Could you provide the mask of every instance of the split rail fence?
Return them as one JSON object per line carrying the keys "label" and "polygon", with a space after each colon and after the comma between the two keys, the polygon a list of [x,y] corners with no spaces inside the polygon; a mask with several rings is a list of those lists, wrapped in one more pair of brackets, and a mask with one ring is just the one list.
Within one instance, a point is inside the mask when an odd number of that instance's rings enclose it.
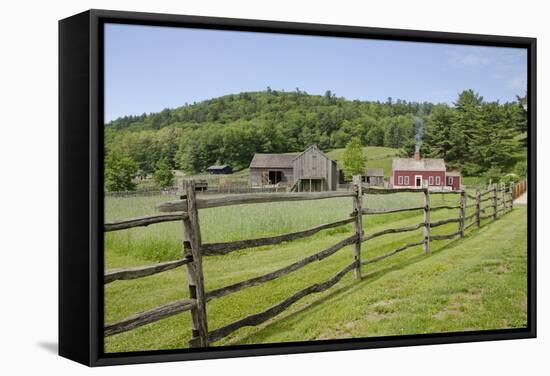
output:
{"label": "split rail fence", "polygon": [[[430,253],[430,243],[434,241],[463,237],[467,229],[473,226],[479,227],[482,219],[495,219],[513,208],[514,195],[517,191],[514,185],[495,187],[482,192],[478,189],[474,195],[464,191],[431,191],[425,188],[377,189],[362,185],[359,176],[354,176],[353,191],[340,191],[312,193],[260,193],[211,198],[196,198],[194,181],[186,181],[182,200],[163,203],[159,207],[163,213],[107,223],[103,226],[105,232],[122,230],[170,221],[182,221],[183,254],[181,259],[148,266],[105,271],[104,285],[119,280],[138,279],[185,265],[190,298],[171,302],[147,311],[135,314],[120,321],[106,324],[104,328],[104,335],[109,336],[124,332],[190,310],[192,333],[189,347],[206,347],[245,326],[256,326],[276,316],[307,295],[324,291],[336,284],[349,272],[354,271],[355,277],[361,279],[361,266],[374,263],[392,256],[409,248],[422,245],[425,253]],[[348,218],[314,227],[306,230],[275,236],[221,243],[202,243],[198,214],[200,209],[242,204],[329,199],[347,197],[353,200],[353,211]],[[205,291],[203,267],[203,257],[222,255],[238,250],[281,243],[311,236],[323,230],[350,224],[354,224],[354,233],[326,249],[272,272],[210,291]],[[261,312],[253,314],[214,330],[209,330],[206,303],[210,300],[219,298],[238,291],[270,281],[300,269],[313,262],[325,259],[348,245],[352,245],[352,262],[326,281],[310,285],[277,304]],[[387,253],[366,260],[361,260],[361,244],[383,235],[415,231],[423,228],[423,236],[421,240],[403,245]],[[411,226],[385,229],[368,235],[363,232],[362,216],[395,213],[406,211],[423,211],[423,221]],[[411,192],[423,193],[424,201],[422,206],[404,208],[380,209],[363,208],[363,196],[400,193]],[[459,205],[430,205],[430,195],[451,194],[460,196]],[[432,221],[429,214],[440,209],[458,209],[458,217]],[[443,235],[431,235],[431,229],[449,223],[458,223],[458,231]],[[474,208],[473,214],[465,215],[468,208]],[[468,199],[473,200],[469,205]]]}

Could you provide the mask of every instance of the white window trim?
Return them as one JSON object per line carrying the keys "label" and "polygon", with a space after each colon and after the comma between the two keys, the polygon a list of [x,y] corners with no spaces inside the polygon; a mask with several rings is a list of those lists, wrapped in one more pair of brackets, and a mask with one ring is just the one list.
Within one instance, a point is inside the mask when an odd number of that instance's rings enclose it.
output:
{"label": "white window trim", "polygon": [[441,183],[440,176],[436,176],[435,179],[435,183],[437,186],[441,185]]}
{"label": "white window trim", "polygon": [[451,186],[453,185],[453,177],[451,176],[446,177],[448,178],[448,185]]}
{"label": "white window trim", "polygon": [[409,184],[409,176],[405,176],[404,179],[404,185],[408,186]]}
{"label": "white window trim", "polygon": [[429,184],[430,186],[434,185],[433,183],[434,181],[433,176],[429,176]]}
{"label": "white window trim", "polygon": [[398,185],[403,185],[403,176],[398,176]]}
{"label": "white window trim", "polygon": [[416,184],[417,178],[420,178],[420,186],[418,187],[422,188],[424,179],[423,179],[422,175],[415,175],[414,177],[413,186],[416,187],[418,186]]}

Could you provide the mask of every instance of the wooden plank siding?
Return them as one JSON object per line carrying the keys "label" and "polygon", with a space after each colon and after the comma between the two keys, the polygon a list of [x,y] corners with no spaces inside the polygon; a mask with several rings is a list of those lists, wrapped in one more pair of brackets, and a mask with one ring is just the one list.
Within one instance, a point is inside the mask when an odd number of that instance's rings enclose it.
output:
{"label": "wooden plank siding", "polygon": [[264,185],[262,181],[262,174],[269,174],[269,171],[274,171],[281,172],[281,179],[282,177],[281,184],[291,186],[295,183],[294,182],[293,168],[274,168],[264,167],[266,168],[250,167],[250,182],[253,187],[256,187]]}
{"label": "wooden plank siding", "polygon": [[253,187],[258,187],[274,183],[265,178],[271,173],[276,172],[281,172],[281,185],[288,187],[295,187],[297,191],[303,192],[316,191],[336,191],[338,182],[338,170],[336,161],[332,160],[314,144],[301,153],[297,154],[288,153],[286,154],[255,154],[250,166],[250,185]]}
{"label": "wooden plank siding", "polygon": [[298,179],[302,181],[301,190],[309,191],[309,184],[312,183],[312,190],[336,190],[337,186],[337,179],[338,175],[336,162],[332,160],[324,153],[314,145],[313,145],[297,156],[293,164],[294,173],[295,179]]}

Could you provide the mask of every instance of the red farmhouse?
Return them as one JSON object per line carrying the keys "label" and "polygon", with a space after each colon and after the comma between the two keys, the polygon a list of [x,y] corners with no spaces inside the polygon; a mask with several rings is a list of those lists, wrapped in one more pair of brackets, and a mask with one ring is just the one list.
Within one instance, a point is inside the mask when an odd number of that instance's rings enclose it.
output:
{"label": "red farmhouse", "polygon": [[414,158],[393,158],[392,167],[391,183],[394,188],[419,188],[427,185],[430,189],[452,190],[456,190],[460,189],[460,172],[452,171],[447,172],[445,163],[443,159],[422,158],[419,152],[415,152]]}

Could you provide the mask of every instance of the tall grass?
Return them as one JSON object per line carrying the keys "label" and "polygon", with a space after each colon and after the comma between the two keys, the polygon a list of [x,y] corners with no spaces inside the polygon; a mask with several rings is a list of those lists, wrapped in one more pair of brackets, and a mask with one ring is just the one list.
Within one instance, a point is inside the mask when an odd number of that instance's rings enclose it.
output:
{"label": "tall grass", "polygon": [[[322,200],[239,205],[207,209],[203,209],[199,212],[202,239],[203,243],[222,242],[268,236],[303,230],[321,224],[347,218],[352,210],[352,200],[348,197]],[[109,233],[105,234],[105,243],[106,257],[112,252],[122,255],[131,255],[145,260],[160,261],[172,260],[181,256],[181,222],[170,222],[147,227]],[[105,203],[105,217],[106,221],[156,213],[156,205],[162,202],[174,199],[174,197],[164,195],[143,197],[107,197]],[[389,195],[367,195],[364,199],[364,207],[379,209],[418,206],[423,204],[423,194],[398,193]],[[366,216],[363,223],[366,228],[417,215],[417,211],[380,216]],[[456,202],[458,196],[454,195],[450,198],[437,195],[432,198],[432,204]],[[352,231],[350,225],[328,231],[331,233]],[[105,258],[109,263],[109,257]]]}

